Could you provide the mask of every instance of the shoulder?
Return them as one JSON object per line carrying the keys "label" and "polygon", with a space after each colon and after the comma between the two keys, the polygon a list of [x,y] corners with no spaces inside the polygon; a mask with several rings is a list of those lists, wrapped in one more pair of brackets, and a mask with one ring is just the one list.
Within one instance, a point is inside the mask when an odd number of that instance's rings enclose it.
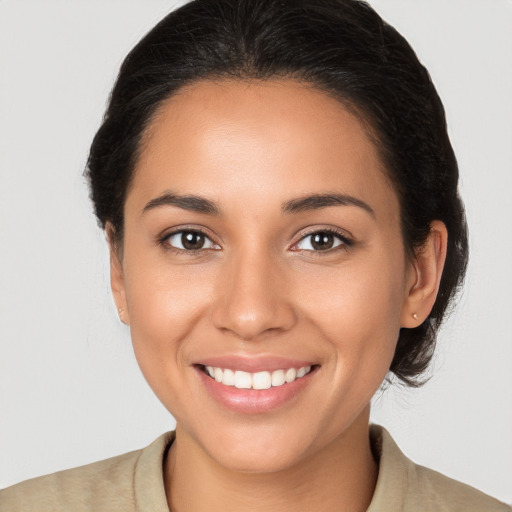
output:
{"label": "shoulder", "polygon": [[100,510],[98,500],[104,508],[109,507],[113,510],[124,508],[131,510],[130,504],[132,491],[129,487],[137,461],[140,456],[141,450],[137,450],[117,457],[75,468],[28,480],[8,488],[0,492],[0,511],[60,510],[66,508],[77,510],[86,510],[96,508]]}
{"label": "shoulder", "polygon": [[[512,508],[505,504],[464,483],[454,480],[440,473],[419,465],[413,464],[412,476],[416,481],[417,487],[419,491],[416,501],[429,504],[430,509],[439,511],[443,510],[471,512],[493,511],[500,512],[511,512]],[[445,508],[439,508],[442,504]]]}
{"label": "shoulder", "polygon": [[435,471],[414,463],[403,454],[390,435],[384,428],[377,426],[371,426],[372,445],[379,460],[379,473],[377,485],[371,505],[368,512],[376,512],[382,510],[393,510],[407,512],[512,512],[512,508],[472,487],[452,479]]}
{"label": "shoulder", "polygon": [[[80,512],[105,510],[126,512],[139,510],[141,504],[145,510],[160,510],[162,505],[166,503],[163,484],[162,463],[165,453],[173,438],[173,432],[161,436],[148,447],[98,462],[25,481],[0,491],[0,512],[11,512],[22,511],[26,512],[47,510]],[[151,506],[146,506],[149,499]]]}

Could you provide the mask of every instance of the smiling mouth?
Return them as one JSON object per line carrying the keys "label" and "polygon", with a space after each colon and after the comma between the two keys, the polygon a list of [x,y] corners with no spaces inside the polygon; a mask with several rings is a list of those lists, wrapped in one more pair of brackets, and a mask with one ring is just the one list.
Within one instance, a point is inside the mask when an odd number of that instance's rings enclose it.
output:
{"label": "smiling mouth", "polygon": [[270,388],[283,386],[301,378],[310,373],[316,366],[305,366],[298,368],[279,369],[272,371],[261,371],[253,373],[239,370],[225,369],[217,367],[201,365],[202,371],[217,382],[226,386],[241,389],[265,390]]}

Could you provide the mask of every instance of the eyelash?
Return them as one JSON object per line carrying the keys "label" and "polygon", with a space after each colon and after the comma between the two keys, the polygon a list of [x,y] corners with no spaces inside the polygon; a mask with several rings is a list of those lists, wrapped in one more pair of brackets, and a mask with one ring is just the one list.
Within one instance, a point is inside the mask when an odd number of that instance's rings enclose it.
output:
{"label": "eyelash", "polygon": [[[320,250],[316,251],[307,249],[290,249],[295,252],[304,251],[314,254],[316,256],[320,256],[323,254],[331,254],[339,250],[348,250],[355,242],[344,232],[339,231],[332,228],[326,228],[324,229],[317,229],[303,235],[298,242],[294,243],[294,247],[311,236],[318,234],[330,235],[338,239],[341,243],[334,247],[326,250]],[[205,231],[196,228],[192,229],[183,228],[167,234],[158,239],[158,243],[168,251],[181,255],[184,254],[194,255],[206,250],[219,250],[210,248],[190,249],[191,250],[177,248],[169,244],[169,238],[180,234],[189,233],[203,236],[210,241],[213,245],[218,246]]]}
{"label": "eyelash", "polygon": [[187,254],[192,255],[196,255],[203,251],[213,249],[203,249],[205,248],[187,250],[178,248],[170,245],[169,241],[171,237],[185,233],[189,233],[203,236],[213,244],[218,246],[205,231],[195,228],[183,228],[166,234],[159,239],[158,242],[165,250],[180,255]]}
{"label": "eyelash", "polygon": [[[346,233],[332,228],[316,229],[306,233],[301,237],[299,241],[294,244],[294,247],[304,240],[317,234],[329,235],[334,237],[338,239],[341,243],[334,247],[324,250],[319,250],[315,251],[302,249],[304,251],[310,253],[316,257],[320,257],[325,254],[331,254],[338,251],[342,250],[346,251],[352,247],[354,243],[353,239],[349,237]],[[301,251],[301,249],[295,249],[291,249],[298,252]]]}

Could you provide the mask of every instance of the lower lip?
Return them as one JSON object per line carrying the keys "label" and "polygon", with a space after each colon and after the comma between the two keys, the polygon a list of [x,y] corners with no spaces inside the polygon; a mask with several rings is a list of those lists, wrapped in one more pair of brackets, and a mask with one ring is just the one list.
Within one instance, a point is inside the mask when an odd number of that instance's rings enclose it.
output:
{"label": "lower lip", "polygon": [[228,409],[235,412],[247,414],[253,414],[264,413],[283,406],[293,400],[308,384],[316,372],[316,368],[313,368],[308,374],[289,383],[263,390],[245,389],[239,389],[232,386],[226,386],[218,382],[206,374],[200,367],[196,367],[196,370],[209,393],[212,395],[215,400]]}

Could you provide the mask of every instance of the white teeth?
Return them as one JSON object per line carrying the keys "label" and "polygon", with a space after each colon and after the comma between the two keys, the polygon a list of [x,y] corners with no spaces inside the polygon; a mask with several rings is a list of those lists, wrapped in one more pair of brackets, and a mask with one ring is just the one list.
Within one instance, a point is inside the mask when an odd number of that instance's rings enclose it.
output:
{"label": "white teeth", "polygon": [[296,378],[297,371],[293,368],[289,368],[291,369],[286,370],[285,377],[285,381],[288,383],[293,382]]}
{"label": "white teeth", "polygon": [[239,389],[250,389],[252,386],[252,378],[250,373],[242,371],[236,371],[234,374],[234,386]]}
{"label": "white teeth", "polygon": [[222,383],[227,386],[234,386],[235,382],[235,374],[232,370],[228,369],[227,369],[223,371]]}
{"label": "white teeth", "polygon": [[224,369],[218,367],[206,366],[205,368],[208,375],[220,383],[227,386],[233,386],[239,389],[248,389],[263,390],[284,385],[304,376],[311,371],[311,366],[307,366],[297,369],[293,368],[276,370],[272,372],[264,371],[253,373],[238,370]]}
{"label": "white teeth", "polygon": [[252,376],[252,385],[253,389],[270,389],[272,382],[271,374],[266,371],[255,373]]}
{"label": "white teeth", "polygon": [[271,382],[272,386],[276,387],[279,386],[283,385],[285,382],[285,375],[284,370],[277,370],[272,373]]}
{"label": "white teeth", "polygon": [[[297,371],[297,378],[304,377],[305,374],[306,376],[306,367],[302,367],[304,368],[299,368]],[[214,377],[217,378],[217,376]]]}

